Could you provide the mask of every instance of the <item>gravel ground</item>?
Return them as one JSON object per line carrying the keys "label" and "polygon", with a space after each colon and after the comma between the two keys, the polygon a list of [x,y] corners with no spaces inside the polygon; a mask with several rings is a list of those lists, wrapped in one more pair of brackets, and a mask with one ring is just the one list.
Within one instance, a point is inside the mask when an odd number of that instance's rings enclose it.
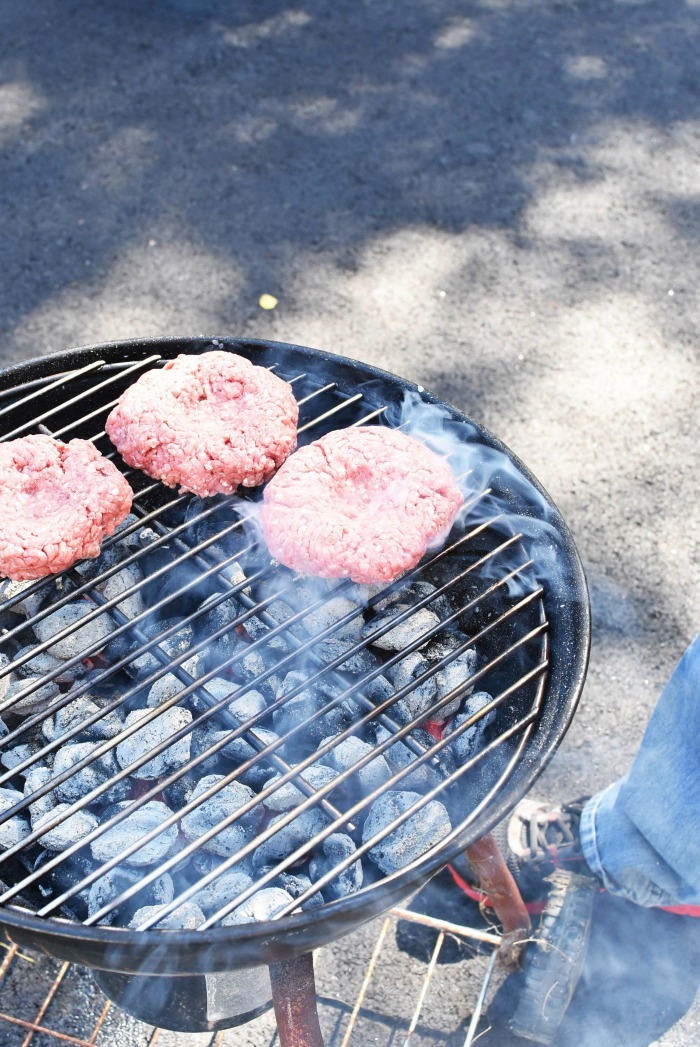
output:
{"label": "gravel ground", "polygon": [[[307,344],[367,360],[428,386],[497,433],[537,474],[571,525],[590,579],[595,628],[588,683],[574,725],[539,786],[543,795],[569,797],[595,790],[628,768],[659,689],[697,628],[700,587],[698,544],[698,346],[700,89],[698,1],[582,0],[346,0],[285,3],[280,0],[171,0],[89,3],[85,0],[4,0],[0,12],[0,218],[4,260],[0,288],[0,363],[6,364],[79,344],[138,335],[196,333],[268,337]],[[470,1009],[475,961],[438,967],[433,1001],[421,1020],[421,1043],[447,1043]],[[425,966],[394,945],[383,986],[371,1003],[380,1017],[364,1042],[396,1043],[393,1024]],[[320,965],[320,992],[343,998],[360,978],[380,925],[375,924],[329,949]],[[664,1022],[638,1018],[615,1042],[683,1047],[698,1043],[700,1008],[689,993]],[[267,1018],[225,1039],[233,1045],[268,1043],[272,1025]],[[681,961],[697,981],[697,934],[693,957]],[[279,300],[266,312],[257,303],[264,292]],[[122,1042],[139,1045],[141,1033],[126,1031]]]}

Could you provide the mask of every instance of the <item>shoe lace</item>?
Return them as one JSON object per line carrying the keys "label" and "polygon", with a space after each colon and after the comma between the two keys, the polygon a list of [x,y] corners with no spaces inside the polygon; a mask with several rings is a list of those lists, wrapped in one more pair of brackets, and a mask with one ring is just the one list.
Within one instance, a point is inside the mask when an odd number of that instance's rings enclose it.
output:
{"label": "shoe lace", "polygon": [[530,817],[528,827],[528,842],[531,860],[544,856],[554,857],[561,850],[569,853],[580,850],[578,837],[574,830],[574,819],[565,811],[549,814],[535,813]]}

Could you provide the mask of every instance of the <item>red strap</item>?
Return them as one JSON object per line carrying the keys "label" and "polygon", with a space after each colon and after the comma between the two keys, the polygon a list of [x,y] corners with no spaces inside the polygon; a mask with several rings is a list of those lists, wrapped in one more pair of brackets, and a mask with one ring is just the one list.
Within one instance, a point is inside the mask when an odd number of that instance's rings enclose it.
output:
{"label": "red strap", "polygon": [[[466,881],[461,876],[449,863],[447,867],[455,883],[462,891],[479,904],[493,909],[493,906],[488,896],[483,892],[473,887]],[[538,915],[543,912],[546,904],[546,899],[524,903],[527,912],[533,915]]]}
{"label": "red strap", "polygon": [[[472,886],[462,878],[452,865],[448,865],[449,872],[457,886],[473,900],[488,907],[493,908],[490,900],[485,893]],[[679,915],[700,918],[700,906],[685,905],[677,906],[658,906],[662,910]],[[537,915],[542,913],[546,905],[546,899],[532,902],[525,903],[525,908],[530,914]],[[605,888],[601,888],[601,893],[606,893]]]}
{"label": "red strap", "polygon": [[682,905],[678,906],[662,906],[658,907],[665,911],[679,915],[700,918],[700,906],[686,905]]}

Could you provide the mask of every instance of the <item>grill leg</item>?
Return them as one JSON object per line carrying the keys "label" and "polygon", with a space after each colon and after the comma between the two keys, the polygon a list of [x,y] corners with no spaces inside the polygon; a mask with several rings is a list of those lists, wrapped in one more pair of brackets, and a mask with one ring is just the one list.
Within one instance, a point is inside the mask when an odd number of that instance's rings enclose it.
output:
{"label": "grill leg", "polygon": [[504,860],[492,835],[488,834],[466,850],[467,857],[479,881],[482,890],[487,895],[494,910],[504,928],[503,943],[499,948],[499,958],[508,969],[515,969],[518,965],[524,939],[528,937],[531,925],[529,916],[516,883]]}
{"label": "grill leg", "polygon": [[318,1017],[312,953],[307,953],[269,966],[272,994],[281,1047],[324,1047]]}

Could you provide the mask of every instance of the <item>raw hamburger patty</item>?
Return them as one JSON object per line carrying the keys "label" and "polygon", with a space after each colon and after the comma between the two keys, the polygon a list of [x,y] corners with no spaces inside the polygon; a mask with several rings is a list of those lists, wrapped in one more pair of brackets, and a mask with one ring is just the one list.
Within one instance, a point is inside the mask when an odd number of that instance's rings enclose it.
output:
{"label": "raw hamburger patty", "polygon": [[79,559],[97,556],[104,537],[112,534],[129,512],[132,501],[132,489],[117,468],[88,441],[74,439],[67,444],[44,435],[34,435],[0,444],[0,575],[15,580],[29,580],[60,572]]}
{"label": "raw hamburger patty", "polygon": [[198,355],[181,355],[158,370],[149,371],[123,393],[107,420],[106,431],[126,462],[168,485],[205,497],[220,493],[231,493],[238,485],[255,486],[268,479],[295,448],[298,407],[290,385],[261,366],[254,365],[241,356],[222,351],[213,351]]}
{"label": "raw hamburger patty", "polygon": [[261,516],[264,534],[271,554],[292,569],[324,577],[348,577],[358,583],[389,582],[418,563],[428,547],[447,533],[463,500],[447,464],[423,444],[399,432],[379,427],[356,427],[332,432],[293,454],[266,488]]}

